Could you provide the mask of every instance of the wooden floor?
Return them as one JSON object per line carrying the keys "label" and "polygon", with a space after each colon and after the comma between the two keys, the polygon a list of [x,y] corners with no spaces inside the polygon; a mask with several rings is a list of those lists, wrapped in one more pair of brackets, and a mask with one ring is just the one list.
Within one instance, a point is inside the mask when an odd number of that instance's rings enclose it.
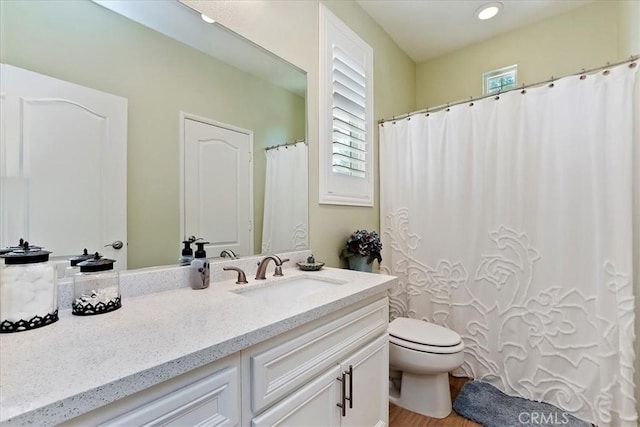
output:
{"label": "wooden floor", "polygon": [[[389,421],[390,427],[482,427],[481,425],[458,415],[453,410],[450,415],[443,419],[437,419],[424,416],[404,409],[389,403]],[[450,390],[453,401],[466,381],[470,380],[467,378],[458,378],[450,376]]]}

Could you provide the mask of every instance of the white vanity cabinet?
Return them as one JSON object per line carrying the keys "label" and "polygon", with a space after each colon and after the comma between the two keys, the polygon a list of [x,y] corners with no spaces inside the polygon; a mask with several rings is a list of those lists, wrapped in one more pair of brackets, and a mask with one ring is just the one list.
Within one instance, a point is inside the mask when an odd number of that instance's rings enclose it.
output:
{"label": "white vanity cabinet", "polygon": [[[383,298],[354,310],[339,312],[250,348],[242,352],[243,382],[243,425],[255,427],[270,426],[386,426],[388,418],[388,340],[386,332],[388,320],[388,299]],[[245,377],[245,371],[251,374]]]}
{"label": "white vanity cabinet", "polygon": [[321,427],[334,426],[349,427],[376,426],[381,427],[387,425],[388,415],[388,396],[386,391],[388,378],[388,341],[386,336],[381,336],[342,363],[331,368],[281,401],[277,403],[260,415],[251,420],[251,427],[286,426],[314,426]]}
{"label": "white vanity cabinet", "polygon": [[66,422],[62,426],[230,426],[260,427],[264,426],[321,427],[339,426],[378,427],[386,426],[388,421],[388,298],[380,295],[349,306],[249,347],[217,361],[151,387]]}

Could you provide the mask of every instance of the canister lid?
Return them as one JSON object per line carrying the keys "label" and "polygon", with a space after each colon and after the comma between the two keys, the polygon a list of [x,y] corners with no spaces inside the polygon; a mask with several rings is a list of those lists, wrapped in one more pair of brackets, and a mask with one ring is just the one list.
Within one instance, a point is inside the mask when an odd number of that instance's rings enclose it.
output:
{"label": "canister lid", "polygon": [[42,247],[29,245],[29,243],[20,239],[21,246],[17,247],[12,247],[12,251],[0,254],[0,257],[4,259],[6,265],[11,265],[26,264],[46,262],[49,260],[50,251],[42,250]]}
{"label": "canister lid", "polygon": [[[9,246],[1,248],[0,249],[0,255],[18,250],[20,250],[24,249],[24,239],[20,238],[19,241],[18,245],[13,246]],[[37,247],[32,245],[31,248],[35,248]]]}
{"label": "canister lid", "polygon": [[72,266],[76,266],[80,263],[87,260],[92,258],[95,255],[88,254],[88,250],[86,248],[83,250],[83,254],[74,256],[70,258],[69,257],[70,265]]}
{"label": "canister lid", "polygon": [[77,264],[80,268],[80,272],[95,272],[111,270],[113,269],[115,260],[108,259],[106,258],[102,258],[97,251],[91,258]]}

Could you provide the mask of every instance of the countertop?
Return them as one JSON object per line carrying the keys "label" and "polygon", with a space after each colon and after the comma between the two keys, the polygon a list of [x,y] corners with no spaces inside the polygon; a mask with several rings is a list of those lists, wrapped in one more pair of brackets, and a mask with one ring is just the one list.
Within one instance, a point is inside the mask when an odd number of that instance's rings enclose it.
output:
{"label": "countertop", "polygon": [[212,283],[208,289],[198,290],[183,288],[123,299],[121,309],[105,314],[83,317],[73,316],[70,310],[61,310],[59,322],[35,330],[0,335],[0,425],[50,425],[64,421],[182,374],[375,295],[384,292],[397,280],[391,276],[328,268],[315,272],[305,272],[291,268],[284,270],[285,279],[297,276],[337,279],[343,284],[288,303],[284,301],[268,305],[255,298],[231,292],[241,287],[262,286],[284,279],[269,277],[263,281],[250,280],[249,285],[236,285],[234,280]]}

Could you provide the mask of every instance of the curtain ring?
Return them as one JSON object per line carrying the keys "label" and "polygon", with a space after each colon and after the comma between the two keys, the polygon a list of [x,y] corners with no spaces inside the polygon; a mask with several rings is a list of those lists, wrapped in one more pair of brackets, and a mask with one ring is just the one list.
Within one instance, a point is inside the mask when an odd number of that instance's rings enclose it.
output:
{"label": "curtain ring", "polygon": [[[603,75],[606,76],[610,74],[610,70],[609,69],[605,69],[603,72]],[[611,66],[609,65],[611,64],[607,61],[605,65],[607,67]]]}
{"label": "curtain ring", "polygon": [[584,67],[582,70],[582,74],[583,72],[582,76],[581,74],[579,78],[581,79],[579,80],[585,80],[587,77],[585,73],[584,75],[585,71]]}
{"label": "curtain ring", "polygon": [[471,95],[470,100],[469,106],[473,106],[474,105],[473,98]]}
{"label": "curtain ring", "polygon": [[447,107],[445,111],[448,112],[450,111],[450,105],[451,104],[447,103]]}
{"label": "curtain ring", "polygon": [[523,83],[522,87],[521,94],[526,94],[527,90],[526,92],[525,86]]}
{"label": "curtain ring", "polygon": [[548,86],[549,88],[553,88],[555,86],[554,82],[554,78],[552,75],[551,80],[551,81],[549,85]]}
{"label": "curtain ring", "polygon": [[495,100],[499,100],[500,98],[500,96],[498,95],[493,99]]}
{"label": "curtain ring", "polygon": [[408,112],[407,115],[407,121],[410,121],[411,120],[411,116],[409,115],[412,113]]}
{"label": "curtain ring", "polygon": [[633,62],[629,64],[629,68],[633,68],[637,66],[637,63],[635,62]]}

